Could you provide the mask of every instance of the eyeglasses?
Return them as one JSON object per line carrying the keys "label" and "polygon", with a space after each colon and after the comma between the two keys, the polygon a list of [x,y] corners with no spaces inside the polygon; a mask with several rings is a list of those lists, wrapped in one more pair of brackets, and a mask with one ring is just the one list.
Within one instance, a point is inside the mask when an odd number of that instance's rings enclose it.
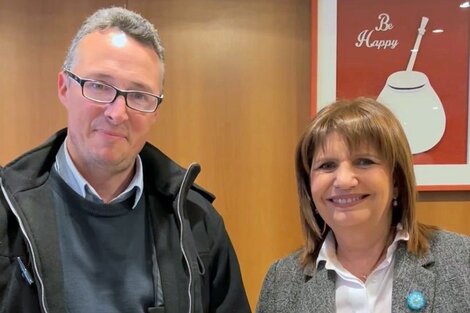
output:
{"label": "eyeglasses", "polygon": [[163,95],[158,96],[144,91],[126,90],[122,90],[100,81],[89,79],[84,79],[67,70],[63,70],[66,74],[80,85],[82,90],[82,95],[86,98],[101,104],[114,102],[119,95],[123,96],[125,100],[126,106],[137,111],[147,113],[155,112],[163,99]]}

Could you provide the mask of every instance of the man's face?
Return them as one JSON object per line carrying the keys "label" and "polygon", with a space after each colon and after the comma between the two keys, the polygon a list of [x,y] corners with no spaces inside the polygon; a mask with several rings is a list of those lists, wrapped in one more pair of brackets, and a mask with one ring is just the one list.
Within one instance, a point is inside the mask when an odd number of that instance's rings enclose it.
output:
{"label": "man's face", "polygon": [[[157,117],[157,112],[151,113],[141,113],[126,106],[124,97],[118,96],[114,102],[107,104],[97,103],[84,97],[79,84],[61,72],[58,77],[58,93],[61,101],[67,110],[68,120],[68,150],[77,168],[85,175],[99,168],[106,171],[110,174],[123,172],[133,167],[136,156],[141,150],[147,139],[148,134]],[[150,47],[144,46],[129,36],[116,29],[108,29],[101,31],[96,31],[84,37],[78,46],[76,55],[71,71],[83,79],[91,79],[101,81],[121,89],[144,91],[158,95],[162,94],[162,84],[163,76],[161,63],[156,53]]]}

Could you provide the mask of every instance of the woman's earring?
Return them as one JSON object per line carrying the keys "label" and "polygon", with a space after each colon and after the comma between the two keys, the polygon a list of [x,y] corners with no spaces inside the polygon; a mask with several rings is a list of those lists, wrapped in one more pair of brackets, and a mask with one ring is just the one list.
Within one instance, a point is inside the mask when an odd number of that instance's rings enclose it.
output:
{"label": "woman's earring", "polygon": [[398,202],[396,196],[395,198],[394,196],[393,201],[392,203],[393,207],[397,207],[398,206]]}

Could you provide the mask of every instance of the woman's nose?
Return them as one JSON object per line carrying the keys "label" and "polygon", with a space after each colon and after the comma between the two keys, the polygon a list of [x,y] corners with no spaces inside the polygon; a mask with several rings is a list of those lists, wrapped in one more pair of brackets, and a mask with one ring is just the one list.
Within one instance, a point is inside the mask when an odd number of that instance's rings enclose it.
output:
{"label": "woman's nose", "polygon": [[334,187],[342,189],[349,189],[356,186],[358,182],[357,175],[357,174],[352,164],[346,163],[344,163],[339,165],[335,172],[335,174]]}

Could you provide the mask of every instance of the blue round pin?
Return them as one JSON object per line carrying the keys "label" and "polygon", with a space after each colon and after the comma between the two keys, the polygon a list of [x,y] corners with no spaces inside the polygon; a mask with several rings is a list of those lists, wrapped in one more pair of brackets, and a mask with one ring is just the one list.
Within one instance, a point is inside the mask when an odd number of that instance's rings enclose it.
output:
{"label": "blue round pin", "polygon": [[409,294],[408,295],[406,299],[407,303],[409,309],[415,312],[417,312],[421,311],[424,307],[426,303],[424,296],[420,291],[414,291]]}

